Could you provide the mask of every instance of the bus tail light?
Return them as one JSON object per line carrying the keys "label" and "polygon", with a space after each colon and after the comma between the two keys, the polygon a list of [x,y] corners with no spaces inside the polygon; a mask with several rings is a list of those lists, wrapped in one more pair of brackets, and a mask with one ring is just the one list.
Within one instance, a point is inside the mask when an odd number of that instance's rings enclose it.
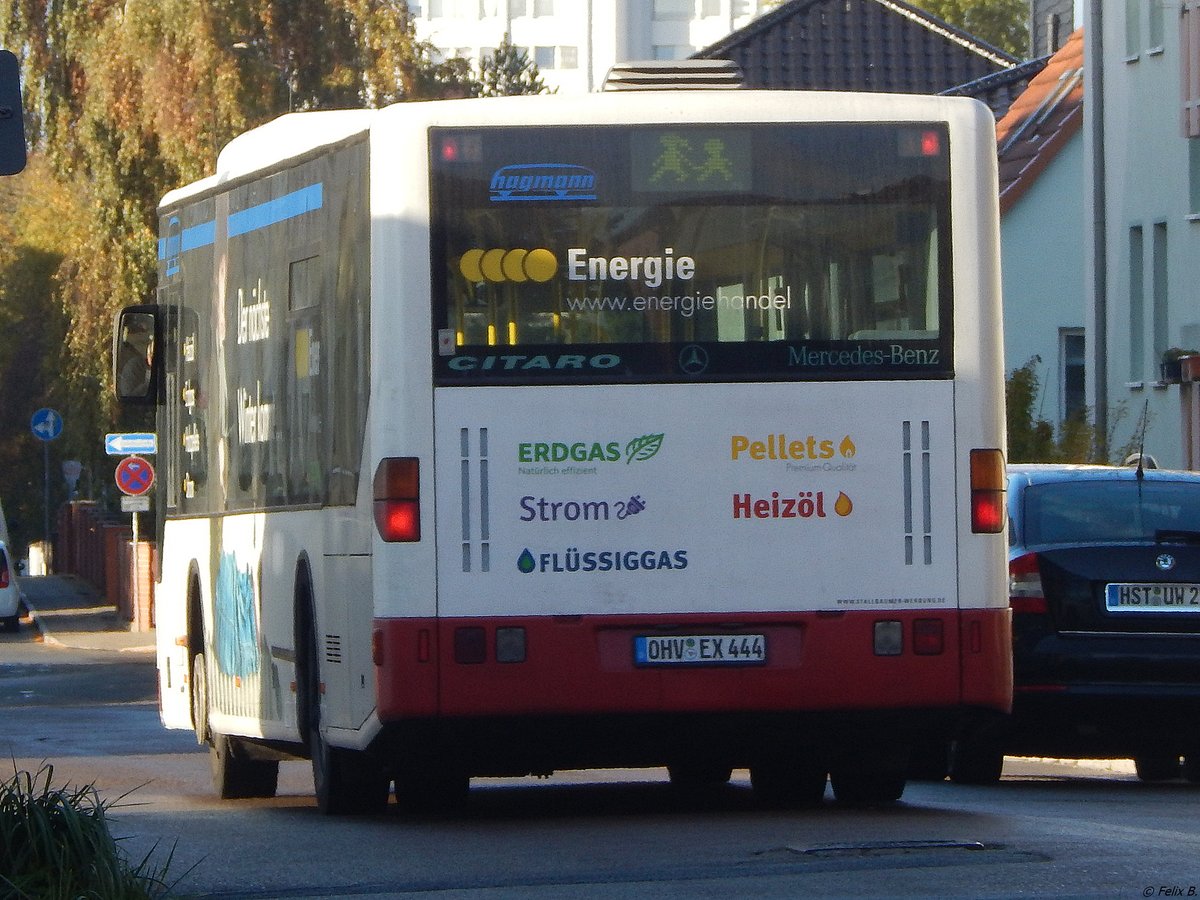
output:
{"label": "bus tail light", "polygon": [[378,532],[383,540],[389,542],[415,542],[420,540],[419,467],[419,460],[414,457],[395,457],[382,459],[377,467],[373,482],[374,516]]}
{"label": "bus tail light", "polygon": [[6,554],[0,551],[0,588],[7,588],[10,584],[10,573]]}
{"label": "bus tail light", "polygon": [[1005,473],[1003,455],[999,449],[974,449],[970,451],[971,507],[972,533],[997,534],[1004,530],[1006,520],[1005,497]]}
{"label": "bus tail light", "polygon": [[1014,613],[1025,613],[1044,614],[1048,612],[1048,608],[1041,579],[1037,553],[1027,553],[1009,562],[1010,605]]}
{"label": "bus tail light", "polygon": [[944,627],[941,619],[916,619],[913,623],[913,652],[917,655],[941,655],[944,651]]}

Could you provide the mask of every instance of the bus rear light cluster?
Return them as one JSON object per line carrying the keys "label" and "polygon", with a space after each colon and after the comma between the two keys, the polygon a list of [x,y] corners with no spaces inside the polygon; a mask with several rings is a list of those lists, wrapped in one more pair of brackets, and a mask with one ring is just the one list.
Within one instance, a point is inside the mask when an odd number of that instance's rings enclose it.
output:
{"label": "bus rear light cluster", "polygon": [[[941,655],[944,651],[944,626],[941,619],[915,619],[912,624],[911,644],[913,653],[917,655]],[[878,656],[901,656],[905,648],[904,623],[896,620],[879,620],[874,623],[874,653]]]}
{"label": "bus rear light cluster", "polygon": [[971,525],[973,533],[996,534],[1003,532],[1006,522],[1005,495],[1006,482],[1003,455],[999,449],[974,449],[970,451],[971,507]]}
{"label": "bus rear light cluster", "polygon": [[0,588],[7,588],[10,584],[10,573],[5,553],[0,552]]}
{"label": "bus rear light cluster", "polygon": [[1009,583],[1010,605],[1014,613],[1046,614],[1048,610],[1041,578],[1037,553],[1027,553],[1009,562]]}
{"label": "bus rear light cluster", "polygon": [[382,539],[387,542],[416,542],[420,540],[419,469],[419,459],[411,457],[383,458],[377,467],[373,484],[373,508],[376,527]]}
{"label": "bus rear light cluster", "polygon": [[[488,655],[487,629],[476,626],[465,626],[456,628],[453,642],[455,663],[470,665],[486,663]],[[494,651],[494,661],[501,663],[515,663],[524,662],[526,658],[526,630],[522,627],[500,627],[495,630]]]}

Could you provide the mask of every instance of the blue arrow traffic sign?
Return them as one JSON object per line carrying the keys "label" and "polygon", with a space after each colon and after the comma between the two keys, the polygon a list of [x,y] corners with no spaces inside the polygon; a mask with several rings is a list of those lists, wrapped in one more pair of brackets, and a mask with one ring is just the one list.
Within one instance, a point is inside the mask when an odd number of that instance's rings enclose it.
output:
{"label": "blue arrow traffic sign", "polygon": [[31,429],[35,437],[43,441],[50,441],[59,437],[63,429],[63,418],[56,410],[49,408],[42,408],[33,414],[31,421]]}
{"label": "blue arrow traffic sign", "polygon": [[157,435],[153,433],[110,433],[105,436],[105,446],[106,454],[112,456],[122,456],[134,454],[157,454]]}

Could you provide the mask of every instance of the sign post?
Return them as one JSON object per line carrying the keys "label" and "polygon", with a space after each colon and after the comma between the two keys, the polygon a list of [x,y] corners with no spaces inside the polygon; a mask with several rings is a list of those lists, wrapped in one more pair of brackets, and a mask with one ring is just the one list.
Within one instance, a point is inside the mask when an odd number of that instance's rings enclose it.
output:
{"label": "sign post", "polygon": [[[127,456],[118,463],[115,473],[115,482],[120,491],[126,496],[122,498],[122,508],[126,509],[126,501],[143,501],[155,482],[154,468],[148,461],[138,456]],[[139,510],[143,508],[141,502],[129,504],[128,508],[132,513],[132,576],[132,602],[134,621],[139,621],[140,610],[139,519]]]}
{"label": "sign post", "polygon": [[41,408],[35,412],[31,418],[31,430],[35,437],[43,442],[44,472],[44,499],[43,540],[48,550],[50,541],[49,510],[50,503],[49,442],[59,437],[63,429],[63,417],[53,408]]}

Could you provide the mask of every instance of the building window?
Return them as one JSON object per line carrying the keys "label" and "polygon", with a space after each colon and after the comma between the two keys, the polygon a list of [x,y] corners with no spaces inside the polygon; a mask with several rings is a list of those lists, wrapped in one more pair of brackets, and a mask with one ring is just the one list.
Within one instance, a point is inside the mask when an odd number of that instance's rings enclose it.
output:
{"label": "building window", "polygon": [[527,9],[526,0],[508,0],[509,15],[514,18],[526,15]]}
{"label": "building window", "polygon": [[534,62],[538,69],[543,70],[555,69],[555,48],[552,46],[536,46],[534,49]]}
{"label": "building window", "polygon": [[1083,328],[1062,328],[1060,332],[1060,374],[1061,392],[1060,421],[1081,419],[1086,415],[1085,356],[1085,336]]}
{"label": "building window", "polygon": [[558,49],[558,68],[563,69],[576,69],[578,66],[578,48],[575,46],[560,46]]}
{"label": "building window", "polygon": [[1200,139],[1192,139],[1187,141],[1189,152],[1189,211],[1192,216],[1200,216]]}
{"label": "building window", "polygon": [[446,0],[428,0],[428,14],[430,18],[437,18],[445,15]]}
{"label": "building window", "polygon": [[1162,354],[1170,347],[1169,332],[1167,237],[1167,225],[1164,221],[1153,225],[1152,250],[1152,273],[1153,333],[1153,353],[1156,361],[1162,358]]}
{"label": "building window", "polygon": [[1140,26],[1141,0],[1125,0],[1125,54],[1127,60],[1132,61],[1137,59],[1140,49]]}
{"label": "building window", "polygon": [[694,0],[653,0],[653,19],[657,21],[680,20],[690,20],[694,13]]}
{"label": "building window", "polygon": [[1129,381],[1134,382],[1142,382],[1145,376],[1144,315],[1144,284],[1143,231],[1141,226],[1132,226],[1129,232],[1128,262],[1129,276],[1129,338],[1130,342],[1129,369]]}
{"label": "building window", "polygon": [[1184,3],[1180,25],[1181,100],[1182,104],[1182,129],[1184,136],[1191,138],[1200,137],[1200,0],[1188,0]]}
{"label": "building window", "polygon": [[1162,51],[1164,44],[1164,9],[1165,3],[1160,0],[1151,0],[1148,7],[1148,50],[1153,51]]}
{"label": "building window", "polygon": [[533,16],[538,17],[548,17],[555,15],[554,0],[533,0]]}

